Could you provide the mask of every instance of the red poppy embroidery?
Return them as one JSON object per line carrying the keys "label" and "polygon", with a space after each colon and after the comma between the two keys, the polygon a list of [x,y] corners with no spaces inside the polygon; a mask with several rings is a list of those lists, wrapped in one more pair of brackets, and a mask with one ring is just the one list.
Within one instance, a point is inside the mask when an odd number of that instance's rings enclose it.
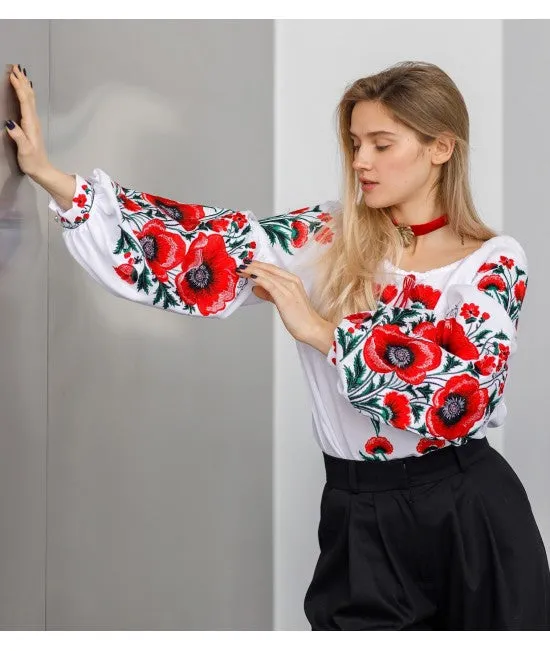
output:
{"label": "red poppy embroidery", "polygon": [[323,226],[314,236],[314,240],[320,244],[327,244],[333,241],[333,234],[332,230],[327,226]]}
{"label": "red poppy embroidery", "polygon": [[495,369],[496,363],[495,357],[491,356],[485,356],[474,363],[475,367],[481,375],[490,375],[493,371]]}
{"label": "red poppy embroidery", "polygon": [[162,282],[166,282],[168,279],[167,271],[179,265],[185,253],[185,242],[179,235],[169,232],[166,228],[163,222],[159,219],[152,219],[145,224],[141,231],[133,231],[139,241],[143,250],[145,259],[153,274]]}
{"label": "red poppy embroidery", "polygon": [[477,348],[468,338],[462,325],[457,322],[455,318],[450,318],[438,322],[436,327],[437,331],[437,341],[442,348],[454,355],[464,360],[473,360],[478,359],[479,355]]}
{"label": "red poppy embroidery", "polygon": [[436,327],[433,323],[429,322],[422,322],[413,327],[412,332],[415,336],[417,336],[428,339],[438,344],[438,332]]}
{"label": "red poppy embroidery", "polygon": [[424,454],[432,450],[438,449],[443,447],[447,444],[442,439],[437,439],[421,438],[417,445],[416,449],[420,454]]}
{"label": "red poppy embroidery", "polygon": [[428,410],[426,416],[426,424],[430,433],[436,436],[451,440],[466,436],[477,422],[483,418],[488,402],[488,392],[486,388],[481,388],[478,380],[468,375],[464,374],[455,376],[448,380],[444,387],[436,391],[433,396],[433,405]]}
{"label": "red poppy embroidery", "polygon": [[384,405],[390,409],[393,415],[389,418],[389,424],[399,429],[406,429],[411,421],[411,410],[409,402],[405,395],[397,392],[389,392],[384,399]]}
{"label": "red poppy embroidery", "polygon": [[494,263],[485,263],[478,268],[478,273],[483,273],[481,272],[489,271],[494,269],[498,266]]}
{"label": "red poppy embroidery", "polygon": [[461,324],[458,323],[454,317],[449,319],[441,320],[437,324],[429,323],[420,323],[413,328],[412,334],[432,341],[448,352],[464,360],[473,360],[479,358],[479,353],[476,347],[468,338]]}
{"label": "red poppy embroidery", "polygon": [[380,453],[387,455],[392,453],[394,449],[390,441],[386,437],[378,436],[369,439],[365,444],[364,448],[367,453],[373,455]]}
{"label": "red poppy embroidery", "polygon": [[479,281],[477,287],[482,291],[490,290],[491,289],[495,289],[500,292],[504,291],[506,289],[506,285],[503,279],[499,275],[493,274],[484,277]]}
{"label": "red poppy embroidery", "polygon": [[497,371],[500,371],[502,367],[506,364],[510,354],[510,347],[503,344],[499,342],[499,360],[497,366]]}
{"label": "red poppy embroidery", "polygon": [[410,298],[412,302],[420,302],[428,309],[434,309],[436,306],[441,296],[441,291],[433,288],[428,285],[420,284],[415,286],[414,286],[410,294]]}
{"label": "red poppy embroidery", "polygon": [[515,263],[514,260],[505,256],[500,256],[500,262],[509,269],[513,267]]}
{"label": "red poppy embroidery", "polygon": [[87,197],[85,194],[81,194],[79,195],[78,195],[73,198],[73,202],[77,204],[78,207],[82,208],[86,205],[87,201]]}
{"label": "red poppy embroidery", "polygon": [[155,206],[167,217],[176,221],[187,231],[192,231],[197,228],[201,220],[205,215],[204,207],[200,205],[190,204],[185,204],[166,198],[144,193],[140,194],[146,201]]}
{"label": "red poppy embroidery", "polygon": [[292,222],[291,226],[292,230],[292,237],[291,235],[292,244],[295,248],[299,248],[303,246],[307,241],[309,229],[307,224],[297,220]]}
{"label": "red poppy embroidery", "polygon": [[306,208],[298,209],[294,210],[288,213],[290,215],[295,215],[302,214],[312,209],[309,207],[304,207]]}
{"label": "red poppy embroidery", "polygon": [[239,212],[235,213],[232,217],[232,221],[236,223],[239,229],[243,229],[247,222],[247,219],[245,215]]}
{"label": "red poppy embroidery", "polygon": [[465,319],[474,318],[478,318],[480,310],[478,306],[472,303],[468,303],[463,305],[460,312],[460,316]]}
{"label": "red poppy embroidery", "polygon": [[137,203],[130,199],[124,194],[120,194],[118,198],[122,203],[124,209],[132,212],[136,212],[142,209]]}
{"label": "red poppy embroidery", "polygon": [[226,252],[224,239],[221,235],[215,234],[208,236],[201,232],[193,242],[181,262],[184,271],[176,277],[175,282],[177,292],[183,302],[189,305],[196,305],[200,313],[204,315],[214,314],[224,309],[228,303],[235,298],[237,278],[235,261]]}
{"label": "red poppy embroidery", "polygon": [[515,284],[514,289],[514,295],[516,299],[517,300],[522,302],[524,300],[526,292],[526,285],[525,281],[522,280]]}
{"label": "red poppy embroidery", "polygon": [[355,327],[362,325],[364,321],[372,317],[372,312],[367,311],[363,312],[352,314],[345,317],[347,321],[351,322]]}
{"label": "red poppy embroidery", "polygon": [[119,277],[126,282],[130,284],[134,284],[136,282],[138,277],[138,273],[135,267],[131,264],[122,264],[117,267],[113,267],[113,268]]}
{"label": "red poppy embroidery", "polygon": [[371,336],[367,338],[362,352],[367,366],[376,372],[385,373],[395,372],[400,379],[411,384],[419,384],[425,379],[427,372],[438,367],[441,361],[441,349],[435,344],[429,341],[412,338],[402,333],[397,325],[374,326]]}
{"label": "red poppy embroidery", "polygon": [[216,219],[212,219],[206,222],[207,226],[212,230],[218,233],[221,232],[226,232],[230,224],[230,220],[222,218],[218,218]]}
{"label": "red poppy embroidery", "polygon": [[[380,295],[380,299],[382,303],[388,304],[395,299],[398,293],[398,287],[395,285],[386,285]],[[380,284],[377,288],[377,293],[380,293]]]}

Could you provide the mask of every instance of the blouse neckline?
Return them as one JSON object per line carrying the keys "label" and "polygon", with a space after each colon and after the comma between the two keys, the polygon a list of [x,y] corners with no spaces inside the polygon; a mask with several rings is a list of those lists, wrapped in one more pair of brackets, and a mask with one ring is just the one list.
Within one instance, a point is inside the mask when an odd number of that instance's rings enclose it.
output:
{"label": "blouse neckline", "polygon": [[476,250],[464,257],[445,265],[424,271],[410,270],[405,270],[396,266],[387,259],[383,262],[394,272],[402,275],[406,275],[425,276],[429,274],[446,271],[451,269],[467,261],[484,249],[489,243],[502,236],[498,235],[487,240]]}

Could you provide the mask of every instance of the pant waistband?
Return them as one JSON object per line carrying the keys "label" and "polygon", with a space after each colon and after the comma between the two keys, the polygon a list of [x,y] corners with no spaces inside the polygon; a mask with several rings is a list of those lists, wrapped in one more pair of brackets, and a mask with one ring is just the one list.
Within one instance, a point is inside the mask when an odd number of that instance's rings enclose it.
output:
{"label": "pant waistband", "polygon": [[323,453],[326,475],[326,483],[331,487],[358,492],[375,491],[404,488],[436,480],[459,472],[489,451],[491,447],[485,437],[480,439],[471,439],[459,446],[452,444],[444,448],[429,452],[420,457],[408,457],[378,462],[338,458]]}

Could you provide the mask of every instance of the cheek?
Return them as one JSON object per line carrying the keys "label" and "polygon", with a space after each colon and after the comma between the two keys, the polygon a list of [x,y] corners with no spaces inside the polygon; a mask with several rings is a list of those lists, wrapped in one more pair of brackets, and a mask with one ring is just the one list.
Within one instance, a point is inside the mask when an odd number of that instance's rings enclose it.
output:
{"label": "cheek", "polygon": [[417,158],[409,152],[404,153],[397,153],[387,157],[386,161],[383,164],[383,173],[388,182],[395,187],[409,187],[415,184],[421,174],[422,166]]}

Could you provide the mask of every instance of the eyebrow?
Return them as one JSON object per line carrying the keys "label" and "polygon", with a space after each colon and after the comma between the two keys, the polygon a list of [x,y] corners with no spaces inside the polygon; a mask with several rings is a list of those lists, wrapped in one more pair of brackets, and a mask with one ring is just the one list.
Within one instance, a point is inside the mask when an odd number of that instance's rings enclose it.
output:
{"label": "eyebrow", "polygon": [[[398,135],[392,132],[382,130],[378,130],[378,131],[367,132],[366,136],[387,135],[393,136]],[[357,135],[350,130],[349,131],[350,135],[355,136],[353,137],[358,137]]]}

